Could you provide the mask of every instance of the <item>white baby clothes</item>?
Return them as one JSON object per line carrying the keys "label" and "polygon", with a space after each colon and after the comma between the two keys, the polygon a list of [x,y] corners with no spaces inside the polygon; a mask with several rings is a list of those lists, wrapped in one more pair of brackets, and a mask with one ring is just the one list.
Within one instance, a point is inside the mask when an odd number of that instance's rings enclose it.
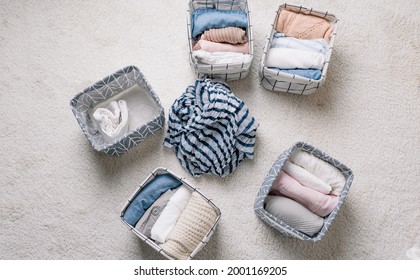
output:
{"label": "white baby clothes", "polygon": [[126,101],[122,100],[117,101],[112,101],[104,108],[99,108],[94,111],[92,115],[94,121],[99,131],[103,136],[107,142],[111,142],[125,134],[128,130],[128,111]]}

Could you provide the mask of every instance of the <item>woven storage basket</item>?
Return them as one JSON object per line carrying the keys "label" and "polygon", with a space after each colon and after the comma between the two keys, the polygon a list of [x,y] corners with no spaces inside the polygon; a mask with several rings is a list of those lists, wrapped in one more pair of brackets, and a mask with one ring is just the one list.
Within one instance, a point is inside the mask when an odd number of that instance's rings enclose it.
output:
{"label": "woven storage basket", "polygon": [[[321,240],[327,231],[344,201],[347,195],[353,180],[353,174],[352,170],[342,163],[311,145],[301,142],[299,142],[294,145],[282,153],[271,168],[262,185],[255,200],[254,209],[258,217],[260,218],[274,228],[289,237],[296,237],[300,239],[315,242]],[[332,212],[327,217],[326,215],[324,224],[320,231],[315,235],[311,237],[293,228],[265,210],[264,206],[264,202],[271,188],[274,181],[282,169],[286,161],[294,150],[298,149],[307,152],[325,161],[336,167],[344,176],[346,180],[343,190],[339,198],[339,202]]]}
{"label": "woven storage basket", "polygon": [[[260,68],[260,76],[263,87],[269,90],[285,92],[303,95],[308,95],[313,93],[325,82],[328,67],[337,31],[338,19],[331,13],[313,10],[312,8],[308,9],[301,6],[297,6],[286,4],[284,4],[279,6],[264,48]],[[333,24],[333,30],[329,44],[329,48],[327,52],[320,80],[315,80],[292,74],[282,72],[278,70],[270,69],[265,66],[267,52],[270,48],[273,42],[273,35],[276,31],[275,28],[278,17],[280,13],[284,9],[299,13],[317,16],[326,19]]]}
{"label": "woven storage basket", "polygon": [[[160,100],[149,84],[140,70],[134,66],[128,66],[97,82],[74,96],[70,103],[71,108],[83,132],[95,150],[111,155],[119,156],[140,142],[149,135],[152,134],[164,127],[164,110],[161,105]],[[134,91],[129,94],[134,94],[143,98],[145,104],[139,104],[144,106],[148,106],[153,109],[151,116],[147,115],[147,121],[132,129],[122,136],[109,143],[103,137],[92,120],[91,115],[93,109],[108,100],[117,98],[123,94],[127,94],[129,90]],[[141,114],[140,109],[135,112],[128,112],[135,114]]]}
{"label": "woven storage basket", "polygon": [[187,187],[194,192],[196,192],[207,201],[210,206],[214,209],[217,215],[213,225],[201,242],[193,251],[189,256],[188,259],[192,259],[208,242],[213,234],[219,221],[221,216],[221,212],[218,206],[215,205],[214,202],[196,188],[192,186],[182,178],[176,175],[169,170],[165,168],[159,167],[152,172],[149,176],[138,188],[128,201],[128,202],[123,209],[120,216],[122,221],[133,233],[163,256],[168,259],[177,259],[169,253],[164,250],[152,239],[151,239],[140,232],[126,221],[125,221],[123,217],[126,210],[135,197],[141,192],[143,187],[148,183],[154,179],[156,175],[163,174],[169,174],[175,178],[182,183],[182,185]]}
{"label": "woven storage basket", "polygon": [[[189,45],[189,57],[190,63],[198,77],[208,76],[212,78],[218,78],[226,80],[236,80],[244,78],[249,72],[253,57],[253,43],[252,26],[250,22],[250,13],[247,0],[189,0],[189,7],[187,15],[187,29]],[[204,8],[223,10],[240,10],[247,13],[248,21],[247,33],[249,50],[250,60],[248,63],[234,64],[205,64],[197,62],[192,53],[193,43],[194,39],[192,38],[191,21],[191,16],[194,11],[198,9],[206,9]]]}

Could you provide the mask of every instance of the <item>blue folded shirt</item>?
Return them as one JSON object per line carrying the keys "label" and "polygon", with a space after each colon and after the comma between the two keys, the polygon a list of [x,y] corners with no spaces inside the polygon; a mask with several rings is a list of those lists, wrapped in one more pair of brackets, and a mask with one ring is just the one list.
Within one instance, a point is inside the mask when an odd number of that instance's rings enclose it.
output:
{"label": "blue folded shirt", "polygon": [[274,67],[268,67],[268,69],[277,70],[286,73],[298,75],[304,77],[315,80],[319,80],[320,79],[322,74],[321,70],[315,69],[282,69]]}

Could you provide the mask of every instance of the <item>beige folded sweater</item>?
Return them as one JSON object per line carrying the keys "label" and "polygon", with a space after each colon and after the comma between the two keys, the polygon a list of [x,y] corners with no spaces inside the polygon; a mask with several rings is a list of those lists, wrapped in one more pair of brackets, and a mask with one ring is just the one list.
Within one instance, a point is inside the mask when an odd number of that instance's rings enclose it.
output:
{"label": "beige folded sweater", "polygon": [[225,27],[227,28],[214,29],[206,30],[202,36],[200,38],[209,41],[221,43],[228,43],[235,44],[244,43],[248,42],[248,38],[247,38],[245,30],[242,29],[237,27]]}

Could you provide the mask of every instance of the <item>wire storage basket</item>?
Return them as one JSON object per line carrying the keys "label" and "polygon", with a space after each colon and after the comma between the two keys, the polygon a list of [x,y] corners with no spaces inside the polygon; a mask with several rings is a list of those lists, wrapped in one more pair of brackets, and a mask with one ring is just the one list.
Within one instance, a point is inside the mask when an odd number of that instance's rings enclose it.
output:
{"label": "wire storage basket", "polygon": [[[321,240],[325,235],[336,216],[348,193],[353,181],[353,171],[344,164],[326,153],[311,145],[303,142],[298,142],[283,152],[278,158],[269,171],[259,191],[255,200],[254,207],[257,216],[262,220],[283,234],[290,237],[295,237],[303,240],[315,242]],[[325,162],[338,169],[345,179],[342,191],[340,191],[337,204],[333,209],[331,213],[324,217],[319,231],[312,235],[310,235],[298,230],[277,216],[267,210],[265,206],[266,200],[275,181],[279,174],[285,167],[286,161],[288,161],[294,152],[305,152]]]}
{"label": "wire storage basket", "polygon": [[[175,188],[177,189],[182,186],[184,186],[190,190],[192,194],[197,194],[206,206],[214,212],[211,221],[207,225],[202,233],[204,233],[201,240],[199,241],[197,246],[186,255],[182,259],[191,259],[207,244],[214,232],[219,222],[221,216],[221,212],[218,206],[209,198],[198,189],[194,187],[183,178],[178,176],[166,168],[158,167],[152,172],[138,188],[131,197],[121,212],[120,217],[124,225],[125,225],[136,235],[160,254],[168,259],[181,259],[181,258],[164,248],[164,246],[160,243],[138,230],[137,225],[133,226],[125,216],[127,210],[135,199],[145,191],[146,187],[156,179],[159,175],[168,175],[179,183],[179,186]],[[191,228],[200,228],[200,224],[204,221],[199,217],[197,218],[189,217],[189,222],[193,224]],[[189,238],[194,235],[195,230],[191,230],[191,232],[185,235]],[[177,240],[177,242],[180,247],[184,247],[181,241]],[[197,215],[201,211],[197,209]],[[185,240],[186,244],[189,240]],[[157,196],[159,195],[153,194]]]}
{"label": "wire storage basket", "polygon": [[[212,78],[217,78],[225,80],[236,80],[241,79],[247,76],[249,72],[253,57],[253,35],[249,8],[247,0],[190,0],[187,15],[187,29],[189,48],[189,57],[190,63],[198,77],[208,76]],[[226,17],[229,17],[229,11],[233,12],[242,12],[246,15],[247,21],[245,29],[246,29],[246,35],[248,39],[247,44],[247,52],[240,61],[228,62],[227,63],[218,61],[206,62],[201,61],[195,56],[193,47],[199,38],[199,36],[194,36],[193,32],[194,24],[192,17],[193,17],[194,12],[212,9],[216,11],[226,11]]]}
{"label": "wire storage basket", "polygon": [[[262,86],[269,90],[304,95],[309,95],[315,92],[325,81],[335,39],[337,33],[338,19],[332,14],[327,11],[318,11],[311,8],[309,9],[304,7],[287,4],[281,4],[278,9],[264,47],[260,65],[260,77]],[[267,67],[267,54],[273,44],[274,39],[273,36],[276,32],[276,24],[282,10],[291,11],[298,14],[311,15],[327,20],[333,27],[328,45],[328,49],[326,51],[325,58],[319,79],[313,79],[294,74],[283,72],[278,69],[275,69]]]}
{"label": "wire storage basket", "polygon": [[[165,120],[164,111],[159,98],[152,88],[139,68],[135,66],[129,66],[119,70],[88,87],[81,92],[75,95],[70,102],[71,109],[77,121],[92,147],[97,151],[111,155],[118,156],[124,153],[142,141],[148,136],[163,128]],[[99,131],[97,123],[93,119],[93,115],[96,109],[106,107],[110,102],[122,99],[127,100],[126,103],[128,107],[127,118],[127,131],[122,135],[113,139],[108,139]]]}

